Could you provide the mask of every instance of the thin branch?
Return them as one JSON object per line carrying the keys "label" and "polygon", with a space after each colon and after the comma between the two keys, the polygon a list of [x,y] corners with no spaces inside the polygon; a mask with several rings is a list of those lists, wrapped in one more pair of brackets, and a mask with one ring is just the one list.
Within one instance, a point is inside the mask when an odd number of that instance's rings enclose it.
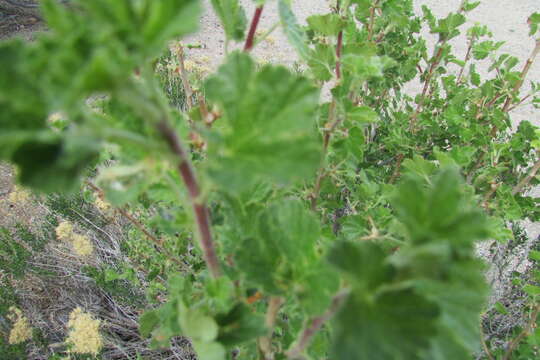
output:
{"label": "thin branch", "polygon": [[482,322],[480,321],[479,327],[480,337],[481,344],[484,351],[484,352],[488,358],[488,360],[494,360],[494,359],[488,347],[487,346],[484,335],[482,326]]}
{"label": "thin branch", "polygon": [[268,30],[259,36],[258,35],[254,41],[253,47],[255,47],[266,39],[279,27],[280,23],[281,22],[277,22],[271,26]]}
{"label": "thin branch", "polygon": [[[329,110],[329,119],[325,127],[325,132],[323,138],[323,147],[321,165],[317,173],[317,177],[311,197],[311,209],[315,212],[322,182],[322,181],[326,175],[325,166],[325,162],[331,137],[333,133],[341,121],[340,117],[336,116],[336,101],[333,97]],[[341,77],[341,63],[340,61],[342,53],[343,41],[343,31],[339,31],[338,36],[336,50],[336,57],[337,59],[335,69],[336,77],[339,81]],[[338,0],[336,6],[335,10],[338,14],[340,10],[340,1]]]}
{"label": "thin branch", "polygon": [[371,41],[373,37],[373,32],[375,16],[375,11],[378,5],[379,1],[380,0],[376,0],[370,8],[370,17],[368,27],[368,41]]}
{"label": "thin branch", "polygon": [[[341,30],[338,34],[337,40],[336,51],[336,63],[335,68],[336,78],[339,80],[341,77],[341,59],[343,43],[343,31]],[[339,14],[341,7],[341,1],[337,0],[336,5],[335,11],[339,16]]]}
{"label": "thin branch", "polygon": [[501,93],[496,93],[492,100],[491,100],[484,106],[488,109],[491,108],[494,104],[503,94]]}
{"label": "thin branch", "polygon": [[[521,88],[524,81],[527,76],[530,69],[535,59],[540,52],[540,39],[538,39],[534,48],[530,56],[527,60],[521,73],[519,81],[515,85],[513,91],[514,93],[518,92]],[[509,109],[512,102],[512,96],[510,93],[506,99],[503,109],[503,112],[508,112]]]}
{"label": "thin branch", "polygon": [[530,318],[528,322],[521,333],[511,342],[502,360],[507,360],[511,359],[511,356],[516,347],[518,346],[522,339],[528,335],[529,333],[533,331],[537,318],[540,312],[540,305],[536,305]]}
{"label": "thin branch", "polygon": [[[434,72],[440,63],[443,54],[443,50],[448,40],[447,38],[439,38],[436,46],[436,50],[433,56],[430,61],[431,63],[428,69],[424,80],[424,84],[421,97],[420,98],[415,111],[412,116],[410,123],[410,128],[413,133],[416,132],[416,123],[419,115],[422,110],[426,100],[426,95],[428,92]],[[468,0],[463,0],[460,5],[457,13],[459,14],[464,11],[464,7]]]}
{"label": "thin branch", "polygon": [[341,59],[343,43],[343,31],[340,31],[338,34],[336,50],[336,59],[337,57],[335,68],[336,78],[339,79],[341,78]]}
{"label": "thin branch", "polygon": [[[168,259],[172,261],[186,271],[191,272],[192,270],[184,263],[178,259],[172,254],[163,246],[163,242],[148,231],[141,222],[132,215],[126,210],[119,207],[114,207],[118,212],[131,223],[140,231],[151,241],[166,255]],[[105,200],[105,198],[103,190],[91,182],[89,181],[84,182],[94,191],[95,191],[102,200]]]}
{"label": "thin branch", "polygon": [[206,101],[203,95],[200,91],[196,92],[200,112],[203,122],[206,126],[210,127],[211,123],[210,121],[208,108],[206,102]]}
{"label": "thin branch", "polygon": [[[540,157],[533,166],[530,171],[528,175],[519,182],[512,190],[512,195],[515,195],[522,191],[524,187],[526,187],[530,182],[536,175],[536,174],[540,169]],[[540,156],[540,151],[539,154]]]}
{"label": "thin branch", "polygon": [[474,165],[472,166],[470,171],[469,172],[466,177],[466,183],[470,185],[476,172],[483,164],[484,157],[486,154],[486,152],[482,152],[482,153],[478,158]]}
{"label": "thin branch", "polygon": [[310,320],[307,325],[299,336],[293,346],[286,352],[286,356],[290,359],[299,359],[304,351],[307,347],[312,339],[325,323],[333,317],[339,310],[347,298],[350,292],[347,288],[334,296],[329,308],[321,315]]}
{"label": "thin branch", "polygon": [[469,45],[466,54],[464,61],[464,64],[461,69],[458,76],[457,81],[458,86],[462,83],[464,70],[470,58],[472,52],[472,48],[474,45],[476,38],[475,36],[472,36],[469,41]]}
{"label": "thin branch", "polygon": [[433,75],[436,68],[439,64],[443,53],[443,48],[447,41],[438,41],[438,48],[431,60],[431,63],[428,69],[424,80],[424,84],[421,96],[418,103],[415,111],[412,116],[410,126],[410,128],[414,133],[418,116],[422,110],[426,99],[425,98],[427,93],[430,86]]}
{"label": "thin branch", "polygon": [[401,153],[397,155],[397,159],[395,168],[393,173],[389,181],[389,184],[393,184],[400,174],[400,171],[401,165],[404,159],[404,154],[401,154]]}
{"label": "thin branch", "polygon": [[255,10],[254,14],[247,37],[245,42],[244,51],[248,52],[253,48],[255,35],[264,7],[263,5],[259,5]]}
{"label": "thin branch", "polygon": [[193,95],[193,91],[190,84],[185,67],[184,56],[183,46],[179,43],[176,49],[179,62],[180,75],[184,89],[186,97],[186,101],[188,108],[188,113],[193,107],[193,101],[192,97]]}
{"label": "thin branch", "polygon": [[265,324],[268,331],[267,335],[259,338],[259,347],[264,357],[264,360],[274,360],[274,355],[271,344],[272,337],[276,319],[280,308],[284,301],[283,297],[273,296],[269,300],[269,301],[265,319]]}
{"label": "thin branch", "polygon": [[329,120],[324,130],[325,132],[323,138],[323,148],[321,160],[321,165],[318,170],[317,177],[311,197],[311,208],[314,212],[316,210],[318,198],[320,193],[320,189],[322,184],[322,181],[326,175],[325,163],[329,145],[331,137],[337,126],[339,125],[340,119],[336,114],[336,101],[337,100],[333,99],[330,105],[329,110]]}
{"label": "thin branch", "polygon": [[188,156],[181,143],[175,131],[169,124],[165,118],[156,125],[157,129],[168,145],[173,154],[177,156],[178,160],[178,170],[188,191],[194,212],[201,247],[203,251],[203,256],[206,263],[212,276],[218,278],[221,274],[220,265],[212,238],[210,223],[209,212],[206,205],[201,197],[200,187]]}
{"label": "thin branch", "polygon": [[482,205],[483,208],[487,210],[488,208],[490,199],[491,199],[501,185],[500,183],[492,183],[490,186],[490,190],[488,191],[484,197]]}
{"label": "thin branch", "polygon": [[528,99],[533,95],[531,94],[527,94],[529,95],[524,96],[517,104],[512,107],[508,109],[508,112],[510,112],[514,110],[521,105]]}

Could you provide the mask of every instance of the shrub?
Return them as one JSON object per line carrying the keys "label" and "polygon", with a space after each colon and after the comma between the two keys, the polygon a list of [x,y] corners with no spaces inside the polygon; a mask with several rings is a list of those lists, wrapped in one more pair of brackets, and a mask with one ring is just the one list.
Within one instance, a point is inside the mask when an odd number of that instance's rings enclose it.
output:
{"label": "shrub", "polygon": [[[249,53],[265,35],[255,37],[265,1],[259,1],[248,30],[245,12],[236,0],[212,0],[212,4],[223,24],[227,40],[245,44],[242,51],[230,51],[217,71],[203,79],[188,72],[182,43],[174,43],[174,61],[162,57],[168,42],[195,30],[200,9],[198,0],[76,1],[69,8],[49,0],[42,5],[50,30],[33,43],[11,41],[0,44],[0,65],[11,70],[0,74],[0,144],[0,157],[17,165],[19,182],[40,192],[77,191],[82,183],[132,224],[139,233],[122,246],[142,268],[106,273],[105,278],[137,280],[136,272],[146,275],[150,297],[158,303],[140,316],[140,336],[152,338],[151,347],[167,347],[181,335],[188,337],[200,359],[250,358],[423,359],[465,359],[483,351],[485,357],[535,356],[538,352],[538,272],[518,285],[528,295],[524,319],[501,346],[483,341],[479,314],[489,312],[483,264],[475,256],[475,242],[490,239],[502,243],[513,241],[513,227],[523,219],[538,220],[537,202],[527,191],[538,184],[540,131],[527,121],[512,130],[511,111],[529,100],[538,105],[538,84],[533,81],[528,94],[521,91],[531,65],[540,51],[540,38],[521,71],[514,69],[520,60],[498,52],[499,45],[484,26],[477,25],[466,31],[469,47],[465,58],[456,57],[449,41],[459,36],[467,14],[479,4],[466,1],[444,19],[436,19],[426,6],[421,17],[412,12],[412,1],[382,0],[337,1],[331,13],[312,16],[300,27],[287,0],[278,1],[282,26],[305,68],[300,73],[275,64],[258,65]],[[431,55],[420,33],[423,23],[439,38]],[[493,61],[487,78],[477,73],[477,62],[489,57]],[[538,38],[539,13],[529,17],[530,35]],[[413,79],[421,83],[421,92],[414,97],[404,89]],[[65,114],[66,122],[58,127],[46,120],[58,113]],[[330,94],[321,101],[321,89],[331,86]]]}

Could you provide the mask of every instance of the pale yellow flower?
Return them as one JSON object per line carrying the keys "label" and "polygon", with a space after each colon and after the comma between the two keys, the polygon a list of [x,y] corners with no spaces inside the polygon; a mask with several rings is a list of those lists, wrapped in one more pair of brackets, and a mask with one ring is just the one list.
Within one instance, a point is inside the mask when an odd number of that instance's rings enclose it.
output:
{"label": "pale yellow flower", "polygon": [[[262,39],[262,40],[270,45],[275,45],[276,43],[276,38],[271,35],[267,35],[267,36]],[[267,34],[268,30],[262,29],[256,31],[256,37],[259,38],[260,38],[266,34]]]}
{"label": "pale yellow flower", "polygon": [[94,319],[90,314],[86,313],[79,307],[78,307],[71,312],[68,323],[69,333],[66,342],[72,345],[71,351],[75,353],[97,355],[103,346],[103,341],[99,332],[100,320]]}
{"label": "pale yellow flower", "polygon": [[268,35],[265,39],[265,41],[269,43],[269,44],[273,46],[274,45],[276,44],[276,38],[273,36],[272,35]]}
{"label": "pale yellow flower", "polygon": [[209,64],[211,61],[210,57],[206,56],[207,55],[203,55],[198,58],[198,62],[202,63],[203,64]]}
{"label": "pale yellow flower", "polygon": [[32,329],[27,318],[22,314],[21,310],[11,306],[10,310],[11,314],[7,317],[14,322],[11,330],[9,336],[9,344],[18,344],[24,342],[28,340],[32,337]]}
{"label": "pale yellow flower", "polygon": [[184,63],[184,67],[186,71],[193,71],[198,69],[198,64],[195,62],[191,60],[185,60]]}
{"label": "pale yellow flower", "polygon": [[57,238],[60,240],[65,241],[70,241],[74,234],[74,232],[73,225],[67,221],[63,221],[55,228]]}
{"label": "pale yellow flower", "polygon": [[48,116],[47,121],[50,123],[55,123],[64,119],[65,119],[65,115],[61,112],[54,112]]}
{"label": "pale yellow flower", "polygon": [[106,201],[105,201],[99,197],[96,197],[94,204],[100,211],[105,212],[109,211],[111,208],[111,204]]}
{"label": "pale yellow flower", "polygon": [[72,238],[71,239],[73,248],[76,254],[82,257],[85,257],[91,255],[94,249],[92,244],[88,237],[84,235],[77,234],[73,234]]}
{"label": "pale yellow flower", "polygon": [[29,191],[18,186],[16,186],[13,191],[9,194],[9,196],[8,200],[13,204],[17,204],[24,203],[29,199],[30,195],[31,195]]}

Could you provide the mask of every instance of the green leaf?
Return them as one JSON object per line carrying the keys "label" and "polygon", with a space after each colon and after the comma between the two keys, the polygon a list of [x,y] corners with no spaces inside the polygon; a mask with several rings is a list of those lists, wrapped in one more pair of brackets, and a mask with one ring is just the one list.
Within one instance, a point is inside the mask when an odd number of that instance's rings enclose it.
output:
{"label": "green leaf", "polygon": [[[397,191],[394,202],[394,206],[401,221],[405,224],[411,241],[419,243],[426,243],[432,241],[450,241],[457,251],[464,251],[468,253],[476,240],[485,239],[489,233],[486,225],[487,221],[484,216],[473,204],[472,199],[465,194],[462,186],[463,182],[456,168],[451,167],[442,170],[433,178],[431,186],[423,185],[418,176],[427,172],[422,169],[409,173],[410,177],[406,178]],[[413,169],[412,162],[408,164],[408,169]]]}
{"label": "green leaf", "polygon": [[331,79],[333,75],[333,70],[335,66],[336,60],[336,56],[334,48],[329,44],[316,44],[314,49],[310,49],[310,55],[307,61],[308,66],[310,67],[314,77],[319,80],[327,81]]}
{"label": "green leaf", "polygon": [[378,114],[373,110],[367,106],[358,106],[353,108],[347,112],[347,117],[352,121],[361,125],[373,123],[379,120]]}
{"label": "green leaf", "polygon": [[540,13],[536,13],[536,12],[529,17],[528,22],[530,29],[529,35],[531,36],[535,35],[538,30],[540,23]]}
{"label": "green leaf", "polygon": [[352,5],[353,4],[357,4],[355,15],[358,20],[360,21],[364,21],[369,17],[370,13],[370,9],[373,5],[373,4],[372,0],[351,0]]}
{"label": "green leaf", "polygon": [[480,59],[484,59],[490,55],[493,52],[499,49],[503,44],[503,42],[495,42],[488,40],[489,41],[484,41],[473,45],[473,54],[474,58],[480,60]]}
{"label": "green leaf", "polygon": [[465,358],[478,349],[479,341],[478,320],[485,302],[487,293],[482,264],[474,256],[474,241],[485,239],[489,234],[488,223],[484,214],[474,204],[471,194],[464,191],[463,182],[456,167],[446,167],[431,177],[425,177],[419,172],[410,172],[405,174],[405,179],[397,190],[393,203],[398,218],[404,225],[408,240],[392,257],[390,261],[399,273],[405,273],[409,276],[416,292],[439,307],[441,315],[437,323],[437,334],[431,341],[431,345],[421,358],[431,359]]}
{"label": "green leaf", "polygon": [[479,6],[481,2],[480,1],[472,2],[466,1],[463,6],[463,10],[467,12],[474,10],[475,8]]}
{"label": "green leaf", "polygon": [[377,288],[382,284],[391,280],[395,273],[393,267],[389,264],[385,264],[386,254],[379,246],[369,242],[358,244],[350,242],[340,242],[333,247],[328,256],[329,262],[337,268],[341,272],[350,283],[354,284],[355,288],[364,289],[367,291],[372,291]]}
{"label": "green leaf", "polygon": [[[75,190],[80,174],[95,160],[100,149],[100,141],[96,138],[96,133],[85,126],[92,116],[84,114],[83,102],[95,92],[113,92],[131,76],[135,67],[141,65],[159,55],[172,37],[181,36],[196,29],[200,7],[199,0],[144,0],[136,2],[99,0],[91,1],[74,0],[68,8],[55,0],[44,0],[43,5],[45,19],[50,20],[49,31],[40,35],[35,42],[25,43],[18,41],[2,44],[0,50],[0,67],[7,69],[0,76],[0,126],[3,132],[0,136],[0,156],[18,165],[20,169],[20,181],[29,186],[46,192]],[[46,123],[49,115],[58,111],[65,113],[71,124],[77,124],[62,134],[53,133]]]}
{"label": "green leaf", "polygon": [[240,344],[266,334],[267,330],[264,325],[264,317],[255,313],[246,305],[242,303],[237,303],[229,312],[216,316],[216,320],[219,326],[219,334],[217,338],[218,342],[228,347]]}
{"label": "green leaf", "polygon": [[193,341],[193,346],[197,354],[197,358],[201,360],[225,360],[227,355],[226,350],[224,346],[217,342],[207,342]]}
{"label": "green leaf", "polygon": [[281,23],[286,36],[289,41],[297,51],[301,58],[305,60],[309,59],[310,55],[309,56],[310,50],[307,44],[307,37],[303,29],[299,25],[297,20],[294,14],[291,9],[290,4],[285,0],[279,0],[279,14]]}
{"label": "green leaf", "polygon": [[81,172],[94,161],[97,159],[99,144],[93,139],[85,137],[77,137],[74,133],[71,137],[67,137],[65,141],[59,139],[48,141],[28,141],[18,147],[18,149],[12,154],[11,161],[19,167],[18,180],[24,185],[45,192],[71,192],[78,188],[80,179]]}
{"label": "green leaf", "polygon": [[325,312],[330,306],[332,298],[339,289],[339,278],[337,272],[327,263],[320,261],[312,266],[311,270],[306,271],[306,275],[302,279],[299,286],[295,290],[295,295],[302,307],[303,312],[311,316],[317,316]]}
{"label": "green leaf", "polygon": [[201,5],[200,1],[194,0],[163,0],[159,1],[145,0],[146,5],[140,6],[146,10],[141,12],[139,20],[142,24],[141,34],[147,45],[149,50],[156,51],[156,55],[160,51],[167,41],[175,37],[180,37],[195,31],[198,27],[198,20],[201,13]]}
{"label": "green leaf", "polygon": [[433,280],[419,280],[417,291],[431,301],[439,306],[441,313],[441,317],[438,323],[438,334],[432,341],[432,346],[425,359],[448,359],[453,354],[461,354],[459,358],[465,358],[469,356],[480,348],[480,336],[478,324],[480,320],[480,314],[484,307],[487,296],[487,285],[484,279],[483,268],[480,262],[474,259],[459,262],[455,261],[449,268],[447,273],[441,273],[440,277]]}
{"label": "green leaf", "polygon": [[179,307],[179,319],[178,317],[179,324],[184,334],[195,341],[206,342],[210,342],[216,339],[218,335],[219,327],[214,319],[193,308],[188,308],[180,302]]}
{"label": "green leaf", "polygon": [[495,309],[501,314],[506,315],[510,314],[509,313],[505,306],[501,303],[500,302],[496,302],[494,305]]}
{"label": "green leaf", "polygon": [[150,335],[154,329],[159,323],[160,319],[157,312],[153,310],[151,310],[144,312],[144,314],[140,316],[139,322],[139,331],[141,335],[141,336],[146,337],[150,336]]}
{"label": "green leaf", "polygon": [[429,339],[436,331],[436,322],[438,311],[435,305],[409,290],[397,290],[383,293],[370,299],[360,293],[352,294],[333,322],[333,334],[332,357],[338,359],[365,359],[376,360],[417,359],[421,350],[429,347]]}
{"label": "green leaf", "polygon": [[[376,45],[369,43],[355,42],[357,43],[346,43],[343,50],[343,54],[341,60],[344,78],[347,81],[342,81],[341,86],[345,92],[350,91],[348,86],[353,89],[359,88],[366,81],[379,79],[383,77],[384,71],[396,65],[396,63],[390,56],[379,56]],[[346,97],[342,95],[337,98]],[[335,97],[335,92],[333,92]]]}
{"label": "green leaf", "polygon": [[337,36],[339,32],[343,30],[345,26],[345,23],[338,14],[332,13],[324,15],[313,15],[307,18],[307,22],[310,28],[315,32],[325,36]]}
{"label": "green leaf", "polygon": [[292,289],[295,281],[300,279],[319,263],[315,253],[315,245],[320,236],[319,224],[312,214],[306,209],[300,201],[294,200],[288,200],[273,205],[262,211],[257,217],[255,234],[247,234],[237,251],[235,258],[238,267],[244,272],[247,279],[262,289],[266,293],[281,294]]}
{"label": "green leaf", "polygon": [[221,21],[227,38],[228,39],[239,41],[243,40],[247,22],[245,13],[243,8],[240,4],[238,0],[212,0],[211,2],[214,9]]}
{"label": "green leaf", "polygon": [[539,262],[540,262],[540,251],[532,250],[531,250],[529,254],[529,259]]}
{"label": "green leaf", "polygon": [[318,100],[318,92],[307,79],[290,73],[285,67],[265,65],[260,71],[255,71],[254,63],[248,55],[234,52],[214,76],[207,80],[205,87],[209,99],[222,107],[225,118],[221,128],[209,138],[209,162],[208,173],[225,191],[237,193],[261,180],[270,181],[283,185],[313,177],[319,164],[321,149],[315,128],[315,112]]}
{"label": "green leaf", "polygon": [[533,297],[540,296],[540,287],[530,284],[523,286],[523,290],[529,295]]}
{"label": "green leaf", "polygon": [[465,23],[466,19],[464,15],[459,13],[451,13],[445,18],[439,20],[436,27],[432,29],[432,32],[439,34],[442,39],[449,40],[460,34],[459,33],[458,27]]}

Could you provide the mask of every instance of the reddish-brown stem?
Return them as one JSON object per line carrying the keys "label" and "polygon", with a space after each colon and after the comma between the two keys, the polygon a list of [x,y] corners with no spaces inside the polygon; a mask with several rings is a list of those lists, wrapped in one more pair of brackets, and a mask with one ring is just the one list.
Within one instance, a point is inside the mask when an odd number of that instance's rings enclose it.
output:
{"label": "reddish-brown stem", "polygon": [[340,62],[342,52],[343,40],[343,31],[340,31],[338,34],[336,50],[336,56],[337,60],[336,62],[335,71],[337,79],[341,79],[341,60]]}
{"label": "reddish-brown stem", "polygon": [[471,183],[476,172],[476,170],[477,170],[483,165],[484,157],[486,154],[486,152],[483,152],[478,158],[476,162],[472,167],[468,174],[467,175],[466,180],[467,184],[471,184]]}
{"label": "reddish-brown stem", "polygon": [[368,41],[371,41],[373,36],[373,32],[375,16],[375,11],[378,4],[379,0],[377,0],[373,5],[370,9],[370,17],[368,27]]}
{"label": "reddish-brown stem", "polygon": [[325,166],[325,161],[332,134],[339,123],[340,119],[339,117],[336,117],[336,102],[334,98],[330,104],[329,111],[329,120],[324,130],[323,143],[323,147],[321,165],[318,170],[317,177],[311,197],[311,208],[314,212],[316,210],[318,198],[319,197],[322,181],[326,175]]}
{"label": "reddish-brown stem", "polygon": [[512,107],[508,109],[508,112],[510,112],[517,108],[518,107],[522,104],[533,95],[529,94],[525,96],[517,103],[517,104]]}
{"label": "reddish-brown stem", "polygon": [[383,92],[378,98],[374,107],[376,109],[378,109],[382,102],[385,98],[388,92],[388,90],[384,90]]}
{"label": "reddish-brown stem", "polygon": [[[339,31],[337,39],[336,52],[336,61],[335,70],[336,78],[339,80],[341,77],[341,59],[343,43],[343,31]],[[341,2],[340,0],[337,0],[336,5],[335,12],[339,14],[340,10]]]}
{"label": "reddish-brown stem", "polygon": [[390,184],[393,184],[399,176],[400,174],[400,169],[404,158],[404,154],[398,154],[397,157],[396,166],[392,175],[389,181]]}
{"label": "reddish-brown stem", "polygon": [[464,60],[464,64],[459,73],[457,80],[457,84],[460,85],[463,79],[463,76],[464,70],[470,58],[472,50],[472,48],[474,45],[475,41],[475,37],[471,37],[469,43],[469,44],[466,55]]}
{"label": "reddish-brown stem", "polygon": [[486,108],[491,108],[494,104],[502,95],[501,93],[496,93],[492,100],[491,100],[486,104]]}
{"label": "reddish-brown stem", "polygon": [[[512,195],[515,195],[522,191],[524,187],[526,187],[530,182],[536,175],[536,174],[540,169],[540,158],[539,158],[532,167],[527,176],[522,179],[513,189],[512,191]],[[540,155],[540,152],[537,153]]]}
{"label": "reddish-brown stem", "polygon": [[203,253],[204,259],[212,276],[218,278],[221,274],[220,265],[212,239],[209,216],[209,212],[201,196],[201,191],[190,161],[176,133],[166,120],[161,120],[157,125],[157,129],[168,145],[173,154],[177,156],[178,160],[178,170],[188,191],[189,196],[194,212],[200,243]]}
{"label": "reddish-brown stem", "polygon": [[[515,93],[519,91],[535,59],[540,52],[540,39],[538,39],[534,48],[530,56],[527,60],[522,71],[520,76],[520,80],[514,85],[513,92]],[[506,99],[503,109],[503,112],[508,112],[513,98],[511,93]]]}
{"label": "reddish-brown stem", "polygon": [[260,6],[256,8],[254,13],[248,34],[248,35],[245,42],[244,51],[248,52],[253,48],[255,35],[264,7],[265,6],[261,5]]}
{"label": "reddish-brown stem", "polygon": [[349,291],[341,291],[333,298],[329,308],[321,315],[310,320],[307,325],[299,336],[293,347],[288,350],[286,354],[289,359],[298,359],[309,344],[312,339],[325,323],[333,317],[339,310],[349,295]]}
{"label": "reddish-brown stem", "polygon": [[[442,56],[444,47],[447,43],[447,38],[440,38],[437,44],[438,48],[431,60],[431,63],[427,72],[426,76],[424,80],[424,84],[421,97],[420,96],[419,102],[415,111],[412,116],[410,124],[410,128],[413,133],[416,132],[416,122],[421,111],[425,103],[426,95],[431,84],[431,82],[434,72],[439,64]],[[458,10],[458,14],[464,12],[464,7],[468,0],[463,0],[460,5]]]}
{"label": "reddish-brown stem", "polygon": [[438,44],[438,49],[433,58],[425,76],[423,90],[415,111],[412,116],[411,121],[410,128],[415,131],[416,122],[425,102],[425,98],[429,88],[431,84],[431,80],[434,72],[440,61],[440,59],[443,53],[443,48],[446,42],[441,40]]}

